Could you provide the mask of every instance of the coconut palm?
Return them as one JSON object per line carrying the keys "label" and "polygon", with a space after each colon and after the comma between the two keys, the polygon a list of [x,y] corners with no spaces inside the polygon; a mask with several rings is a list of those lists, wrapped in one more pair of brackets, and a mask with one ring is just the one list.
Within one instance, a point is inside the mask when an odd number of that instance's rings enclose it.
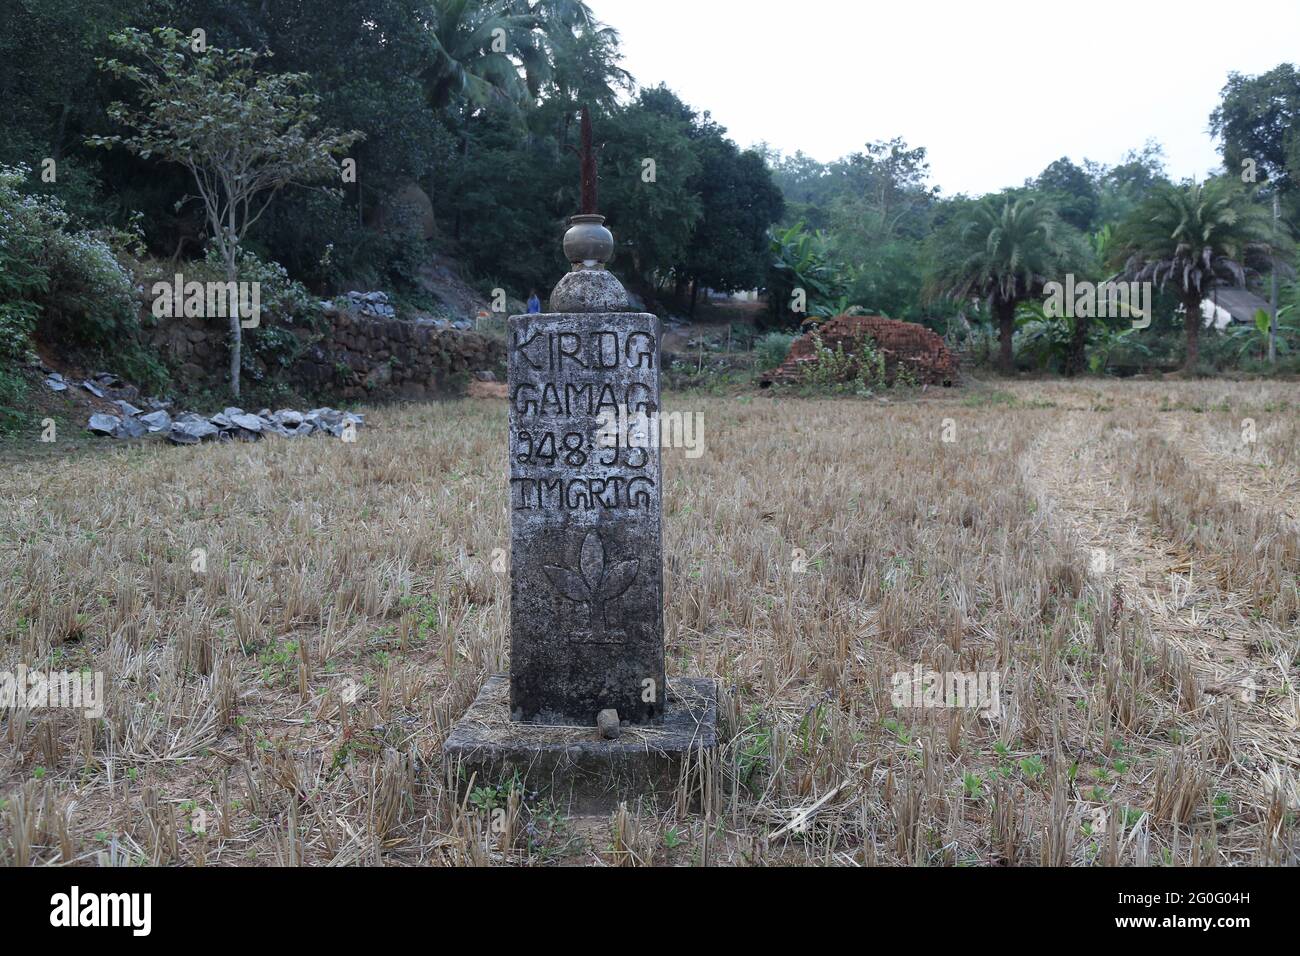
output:
{"label": "coconut palm", "polygon": [[433,47],[432,64],[425,69],[423,79],[430,106],[440,110],[460,99],[476,108],[497,99],[520,103],[530,91],[535,93],[549,73],[549,63],[536,32],[540,26],[539,18],[526,7],[504,0],[434,0],[429,9],[429,37]]}
{"label": "coconut palm", "polygon": [[925,289],[926,299],[947,298],[957,300],[984,299],[998,322],[1001,370],[1011,372],[1016,309],[1020,303],[1038,295],[1049,278],[1059,275],[1084,255],[1080,242],[1059,220],[1052,204],[1041,199],[1015,195],[989,196],[963,209],[947,227],[936,234],[932,248],[932,265]]}
{"label": "coconut palm", "polygon": [[1266,211],[1252,201],[1248,192],[1233,179],[1225,177],[1202,183],[1187,183],[1180,186],[1163,185],[1131,214],[1117,232],[1112,260],[1130,280],[1155,282],[1162,289],[1172,284],[1185,309],[1186,349],[1184,369],[1194,369],[1199,359],[1199,335],[1203,322],[1201,305],[1216,281],[1245,285],[1248,276],[1269,263],[1274,244],[1271,237],[1271,219]]}
{"label": "coconut palm", "polygon": [[618,66],[620,37],[617,31],[597,20],[585,2],[574,0],[515,0],[518,4],[529,9],[538,19],[549,57],[550,69],[549,78],[555,95],[575,108],[578,104],[610,110],[616,106],[618,91],[632,89],[632,76]]}

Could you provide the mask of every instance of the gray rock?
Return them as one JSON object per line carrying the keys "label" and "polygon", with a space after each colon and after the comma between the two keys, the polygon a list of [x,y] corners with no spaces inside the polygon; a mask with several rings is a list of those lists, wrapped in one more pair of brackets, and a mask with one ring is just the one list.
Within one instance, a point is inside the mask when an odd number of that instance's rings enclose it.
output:
{"label": "gray rock", "polygon": [[165,410],[158,410],[145,415],[141,415],[138,420],[145,426],[150,433],[154,433],[169,430],[172,423],[170,416]]}
{"label": "gray rock", "polygon": [[106,436],[113,436],[121,423],[121,419],[116,416],[105,414],[92,414],[89,419],[88,430],[95,434]]}
{"label": "gray rock", "polygon": [[389,302],[387,294],[381,291],[369,292],[350,291],[343,297],[345,307],[349,308],[370,316],[386,318],[396,318],[396,310]]}
{"label": "gray rock", "polygon": [[46,387],[55,392],[65,392],[69,386],[60,373],[54,372],[47,377],[44,382]]}
{"label": "gray rock", "polygon": [[169,440],[176,444],[197,444],[202,440],[214,438],[220,433],[219,429],[210,422],[195,415],[189,414],[173,422],[168,436]]}
{"label": "gray rock", "polygon": [[244,410],[242,408],[234,407],[226,407],[221,414],[223,414],[228,418],[233,419],[235,416],[244,414]]}
{"label": "gray rock", "polygon": [[496,382],[496,375],[490,370],[481,370],[473,373],[473,377],[480,382]]}
{"label": "gray rock", "polygon": [[597,725],[603,739],[615,739],[619,737],[621,732],[621,726],[617,710],[612,709],[606,709],[599,712],[597,716]]}
{"label": "gray rock", "polygon": [[556,313],[621,313],[629,310],[627,293],[614,275],[603,269],[583,269],[565,274],[555,288],[549,301],[550,308]]}
{"label": "gray rock", "polygon": [[118,399],[114,403],[122,412],[124,416],[133,417],[141,415],[143,410],[127,401]]}
{"label": "gray rock", "polygon": [[276,411],[272,417],[278,424],[289,427],[295,427],[299,425],[303,422],[303,417],[302,413],[295,410],[286,409]]}
{"label": "gray rock", "polygon": [[451,328],[461,331],[468,331],[473,329],[473,323],[468,320],[462,319],[456,319],[451,322]]}
{"label": "gray rock", "polygon": [[81,386],[95,396],[101,398],[105,398],[105,391],[96,384],[88,380],[82,380]]}
{"label": "gray rock", "polygon": [[230,417],[233,424],[239,428],[252,433],[260,434],[263,428],[263,421],[259,416],[250,414],[238,414]]}
{"label": "gray rock", "polygon": [[145,436],[148,432],[148,428],[137,419],[132,417],[127,417],[122,419],[113,436],[115,438],[139,438]]}
{"label": "gray rock", "polygon": [[233,420],[229,416],[224,413],[217,413],[207,420],[213,425],[222,430],[229,430],[235,427]]}

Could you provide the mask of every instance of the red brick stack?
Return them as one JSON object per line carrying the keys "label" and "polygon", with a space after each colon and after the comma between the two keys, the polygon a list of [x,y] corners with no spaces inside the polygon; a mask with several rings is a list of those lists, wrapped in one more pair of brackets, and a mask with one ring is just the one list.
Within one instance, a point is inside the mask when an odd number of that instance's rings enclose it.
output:
{"label": "red brick stack", "polygon": [[[893,383],[900,367],[909,369],[913,378],[921,384],[951,385],[958,379],[958,359],[944,346],[942,337],[920,325],[876,316],[841,315],[823,322],[818,329],[823,348],[834,350],[841,344],[846,354],[852,354],[864,337],[873,341],[876,348],[884,353],[887,380]],[[813,336],[811,332],[796,339],[785,362],[771,374],[771,381],[795,384],[801,380],[801,369],[807,363],[816,361]]]}

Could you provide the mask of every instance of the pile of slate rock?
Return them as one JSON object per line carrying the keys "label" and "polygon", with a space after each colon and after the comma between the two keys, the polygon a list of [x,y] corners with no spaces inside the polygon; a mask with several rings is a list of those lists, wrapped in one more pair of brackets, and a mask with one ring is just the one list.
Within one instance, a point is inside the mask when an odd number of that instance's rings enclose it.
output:
{"label": "pile of slate rock", "polygon": [[382,318],[396,318],[396,309],[391,305],[387,294],[381,291],[369,292],[349,291],[342,298],[341,303],[336,299],[336,305],[341,304],[365,315]]}
{"label": "pile of slate rock", "polygon": [[95,414],[90,416],[88,428],[92,433],[121,439],[163,434],[172,444],[191,445],[206,441],[256,441],[269,434],[292,438],[321,433],[342,439],[350,426],[354,429],[364,425],[364,415],[323,407],[304,412],[288,409],[274,411],[265,408],[254,414],[237,407],[227,407],[222,412],[206,417],[193,412],[184,412],[173,418],[165,408],[147,413],[126,401],[116,401],[121,415]]}

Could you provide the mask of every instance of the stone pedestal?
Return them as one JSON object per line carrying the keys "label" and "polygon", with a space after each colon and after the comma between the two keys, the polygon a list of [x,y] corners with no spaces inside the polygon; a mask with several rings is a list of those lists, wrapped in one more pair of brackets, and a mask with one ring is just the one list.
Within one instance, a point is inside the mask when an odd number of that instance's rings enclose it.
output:
{"label": "stone pedestal", "polygon": [[504,786],[517,778],[566,813],[591,814],[607,813],[623,801],[665,808],[673,803],[682,789],[689,806],[699,808],[707,774],[717,771],[709,762],[716,748],[717,700],[714,680],[677,677],[669,681],[664,711],[656,725],[625,728],[617,739],[603,739],[595,728],[525,724],[509,720],[509,677],[502,675],[491,677],[472,706],[444,743],[444,764],[450,788],[462,797],[469,786]]}

